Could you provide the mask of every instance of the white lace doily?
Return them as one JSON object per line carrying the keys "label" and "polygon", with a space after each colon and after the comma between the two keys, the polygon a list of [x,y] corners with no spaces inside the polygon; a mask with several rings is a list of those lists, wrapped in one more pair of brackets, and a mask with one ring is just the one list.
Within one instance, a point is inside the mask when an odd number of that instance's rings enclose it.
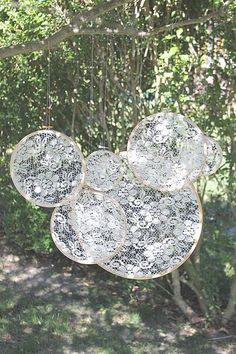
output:
{"label": "white lace doily", "polygon": [[200,129],[192,122],[180,114],[172,113],[157,113],[142,120],[134,129],[130,136],[128,143],[128,159],[130,167],[133,171],[136,177],[146,185],[161,191],[171,191],[180,189],[194,180],[200,175],[205,162],[204,146],[205,138]]}
{"label": "white lace doily", "polygon": [[206,161],[202,171],[203,176],[208,176],[214,174],[220,166],[221,165],[222,157],[222,150],[219,144],[213,139],[209,137],[206,137]]}
{"label": "white lace doily", "polygon": [[94,152],[87,157],[86,162],[86,176],[85,183],[91,188],[95,190],[102,191],[107,191],[111,189],[119,182],[122,177],[121,164],[120,158],[112,152],[104,150],[100,150]]}
{"label": "white lace doily", "polygon": [[111,258],[114,254],[118,252],[120,248],[123,244],[127,233],[127,226],[125,213],[117,201],[107,195],[97,192],[86,190],[79,193],[75,201],[71,205],[73,209],[72,218],[74,229],[88,258],[93,259],[94,263],[103,261]]}
{"label": "white lace doily", "polygon": [[11,156],[11,177],[18,191],[27,199],[40,206],[47,207],[54,207],[62,204],[67,200],[72,198],[82,187],[84,180],[84,162],[82,154],[75,142],[64,134],[51,130],[39,130],[23,138],[17,145]]}
{"label": "white lace doily", "polygon": [[199,198],[195,190],[192,186],[186,187],[179,191],[163,193],[141,185],[133,175],[126,162],[126,172],[116,189],[107,193],[119,202],[125,212],[128,226],[126,239],[124,245],[116,255],[110,261],[98,264],[106,270],[114,274],[127,278],[144,279],[148,279],[162,276],[172,271],[181,265],[191,254],[195,248],[200,236],[202,224],[202,210]]}
{"label": "white lace doily", "polygon": [[77,227],[74,216],[74,210],[70,203],[62,206],[60,206],[54,209],[51,219],[51,232],[52,238],[54,242],[57,247],[65,256],[74,261],[79,263],[86,264],[93,264],[94,260],[87,256],[79,240],[75,231]]}

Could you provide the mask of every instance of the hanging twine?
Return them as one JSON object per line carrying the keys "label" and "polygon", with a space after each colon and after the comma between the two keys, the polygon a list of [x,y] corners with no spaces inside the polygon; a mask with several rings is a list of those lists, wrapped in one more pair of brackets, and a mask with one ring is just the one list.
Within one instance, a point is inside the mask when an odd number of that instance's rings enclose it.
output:
{"label": "hanging twine", "polygon": [[47,80],[47,84],[46,103],[46,114],[45,123],[43,126],[43,128],[47,129],[51,129],[52,128],[51,123],[51,111],[52,107],[51,100],[51,54],[50,45],[48,42],[48,67]]}

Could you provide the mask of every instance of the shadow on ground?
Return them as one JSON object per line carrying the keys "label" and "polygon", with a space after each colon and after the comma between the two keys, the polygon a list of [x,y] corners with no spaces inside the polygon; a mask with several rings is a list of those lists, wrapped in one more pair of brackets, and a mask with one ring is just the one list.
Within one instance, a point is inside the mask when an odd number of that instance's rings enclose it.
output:
{"label": "shadow on ground", "polygon": [[176,309],[167,304],[163,296],[158,290],[143,290],[134,294],[135,282],[122,279],[114,276],[95,266],[86,266],[76,265],[69,261],[65,266],[61,263],[57,263],[54,258],[44,257],[38,258],[21,254],[11,247],[2,239],[0,244],[1,268],[0,281],[0,354],[31,354],[66,353],[105,354],[169,354],[173,353],[194,354],[214,354],[223,353],[232,354],[236,352],[235,343],[229,342],[217,344],[210,342],[203,333],[184,321]]}

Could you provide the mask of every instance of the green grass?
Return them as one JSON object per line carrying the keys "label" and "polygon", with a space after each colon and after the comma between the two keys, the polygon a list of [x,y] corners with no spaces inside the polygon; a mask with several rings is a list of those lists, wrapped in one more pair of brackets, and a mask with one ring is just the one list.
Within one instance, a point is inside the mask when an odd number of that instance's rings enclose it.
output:
{"label": "green grass", "polygon": [[202,330],[188,324],[175,308],[163,298],[156,287],[151,287],[153,281],[150,281],[148,290],[142,291],[141,286],[136,293],[131,290],[134,284],[137,288],[137,283],[133,281],[122,280],[94,267],[85,268],[83,277],[79,268],[77,275],[66,276],[61,273],[61,269],[54,270],[45,261],[43,267],[37,269],[38,282],[32,285],[32,278],[26,279],[20,275],[30,272],[24,264],[18,271],[19,279],[17,283],[13,282],[11,273],[6,273],[0,287],[0,354],[61,354],[65,353],[112,354],[218,354],[220,349],[222,353],[227,353],[228,349],[233,347],[231,353],[236,352],[236,348],[232,342],[226,342],[214,343],[210,342]]}
{"label": "green grass", "polygon": [[125,305],[121,298],[121,307],[117,307],[113,304],[109,307],[101,306],[100,310],[91,311],[93,305],[89,301],[94,299],[81,299],[81,301],[69,300],[66,295],[59,304],[51,298],[47,301],[29,296],[15,296],[10,292],[5,290],[1,295],[1,313],[0,326],[1,342],[5,342],[0,352],[4,354],[63,353],[73,351],[77,353],[89,351],[94,354],[170,354],[175,353],[198,354],[216,354],[215,349],[203,334],[196,331],[189,326],[189,333],[181,334],[181,329],[185,325],[183,321],[179,323],[176,330],[170,320],[161,312],[149,318],[150,310],[149,305],[142,304],[142,311],[138,312],[140,307]]}

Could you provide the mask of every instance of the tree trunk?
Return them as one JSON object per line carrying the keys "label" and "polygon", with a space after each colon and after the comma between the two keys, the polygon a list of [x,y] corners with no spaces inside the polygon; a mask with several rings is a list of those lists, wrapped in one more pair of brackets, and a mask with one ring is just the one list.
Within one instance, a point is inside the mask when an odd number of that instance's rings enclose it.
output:
{"label": "tree trunk", "polygon": [[179,270],[178,269],[173,272],[172,273],[172,285],[173,289],[174,297],[173,297],[176,303],[186,317],[192,322],[199,320],[197,315],[194,311],[184,300],[181,293],[181,286],[179,274]]}
{"label": "tree trunk", "polygon": [[230,292],[229,300],[225,310],[223,313],[222,320],[223,324],[226,324],[233,316],[235,312],[236,298],[236,273],[235,273],[233,278],[232,281]]}
{"label": "tree trunk", "polygon": [[191,281],[190,280],[190,285],[192,282],[193,286],[193,287],[190,286],[195,293],[197,297],[199,305],[201,310],[205,316],[208,314],[208,310],[207,295],[201,283],[201,279],[199,274],[197,270],[195,268],[190,259],[184,264],[184,267]]}

